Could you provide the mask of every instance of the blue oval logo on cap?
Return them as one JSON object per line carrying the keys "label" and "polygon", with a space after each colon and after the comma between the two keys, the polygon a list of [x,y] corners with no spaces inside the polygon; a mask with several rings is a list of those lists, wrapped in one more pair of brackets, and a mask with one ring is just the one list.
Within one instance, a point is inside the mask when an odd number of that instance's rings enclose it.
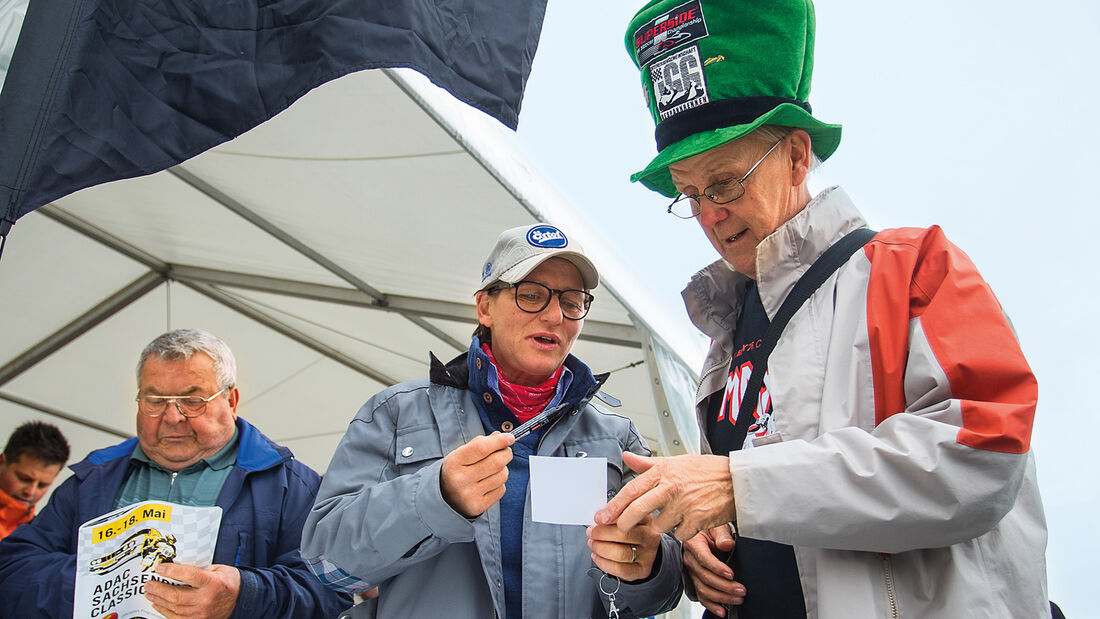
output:
{"label": "blue oval logo on cap", "polygon": [[567,237],[560,230],[553,226],[549,225],[541,225],[532,228],[527,234],[527,241],[533,246],[543,248],[565,248],[568,244]]}

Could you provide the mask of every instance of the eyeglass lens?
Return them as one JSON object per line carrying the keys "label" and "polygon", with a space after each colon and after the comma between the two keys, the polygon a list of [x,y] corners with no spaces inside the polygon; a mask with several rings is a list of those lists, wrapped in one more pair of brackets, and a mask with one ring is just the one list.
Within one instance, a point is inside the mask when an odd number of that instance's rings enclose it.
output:
{"label": "eyeglass lens", "polygon": [[531,313],[537,313],[546,308],[549,304],[552,293],[556,293],[559,298],[559,303],[563,315],[570,319],[579,320],[587,314],[590,304],[590,295],[580,290],[569,290],[557,291],[535,282],[520,282],[515,287],[515,298],[517,306],[522,310]]}
{"label": "eyeglass lens", "polygon": [[197,396],[192,396],[176,398],[164,398],[152,396],[141,396],[138,401],[142,412],[148,415],[159,416],[165,413],[170,402],[174,402],[178,403],[181,413],[185,416],[191,417],[200,415],[205,409],[207,405],[207,400]]}
{"label": "eyeglass lens", "polygon": [[[724,204],[732,202],[741,197],[745,192],[744,186],[738,178],[729,178],[713,184],[705,188],[701,195],[706,197],[716,204]],[[698,198],[681,195],[671,204],[670,208],[673,213],[683,218],[690,218],[699,214],[701,207]]]}
{"label": "eyeglass lens", "polygon": [[745,191],[744,182],[756,169],[786,138],[784,137],[775,142],[767,152],[756,161],[740,179],[733,177],[722,180],[706,187],[702,193],[694,196],[680,195],[668,206],[668,212],[678,217],[686,219],[698,216],[701,211],[700,197],[705,197],[715,204],[721,205],[735,201],[744,195]]}

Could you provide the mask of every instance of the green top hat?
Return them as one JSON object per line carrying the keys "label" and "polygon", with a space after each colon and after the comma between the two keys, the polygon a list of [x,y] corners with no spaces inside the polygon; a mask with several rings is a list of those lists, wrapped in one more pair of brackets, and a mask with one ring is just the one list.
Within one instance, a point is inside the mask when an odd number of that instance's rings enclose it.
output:
{"label": "green top hat", "polygon": [[764,124],[803,128],[810,134],[814,152],[824,161],[839,145],[842,126],[820,122],[812,116],[808,99],[813,63],[815,20],[812,0],[651,0],[634,16],[626,33],[626,47],[640,70],[646,101],[656,125],[655,135],[659,153],[646,168],[630,178],[670,198],[678,195],[667,166],[742,137]]}

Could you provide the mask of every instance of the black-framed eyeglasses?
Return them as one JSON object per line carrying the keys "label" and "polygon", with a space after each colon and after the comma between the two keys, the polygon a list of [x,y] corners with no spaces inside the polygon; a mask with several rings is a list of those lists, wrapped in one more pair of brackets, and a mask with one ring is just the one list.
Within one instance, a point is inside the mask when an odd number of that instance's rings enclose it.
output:
{"label": "black-framed eyeglasses", "polygon": [[167,407],[170,402],[175,404],[181,415],[187,418],[192,418],[200,416],[206,412],[207,404],[228,390],[224,388],[207,398],[196,396],[171,396],[149,395],[138,395],[136,399],[140,413],[149,417],[156,418],[161,416],[167,411]]}
{"label": "black-framed eyeglasses", "polygon": [[540,283],[526,280],[511,284],[501,284],[491,290],[495,292],[509,288],[513,288],[516,306],[524,312],[533,313],[538,313],[542,311],[548,306],[553,295],[558,295],[559,304],[563,317],[570,320],[581,320],[586,316],[594,299],[593,295],[583,290],[569,289],[564,290],[552,289]]}
{"label": "black-framed eyeglasses", "polygon": [[691,219],[698,216],[701,211],[700,197],[705,197],[713,203],[719,205],[730,203],[742,197],[745,192],[744,182],[755,170],[783,141],[785,137],[775,143],[741,178],[731,177],[712,184],[705,188],[702,193],[689,195],[681,194],[668,205],[667,212],[682,219]]}

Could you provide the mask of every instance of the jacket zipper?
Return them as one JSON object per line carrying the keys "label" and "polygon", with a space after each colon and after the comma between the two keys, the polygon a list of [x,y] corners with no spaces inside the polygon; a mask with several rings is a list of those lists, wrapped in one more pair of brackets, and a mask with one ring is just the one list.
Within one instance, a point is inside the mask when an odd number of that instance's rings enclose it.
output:
{"label": "jacket zipper", "polygon": [[724,364],[720,363],[710,367],[701,375],[698,388],[697,389],[696,398],[697,402],[707,378],[715,372],[725,367],[729,367],[732,358],[726,360]]}
{"label": "jacket zipper", "polygon": [[[535,453],[537,456],[541,451],[541,446],[546,437],[550,432],[566,415],[559,415],[542,433],[536,446]],[[570,411],[570,414],[574,414],[580,411]],[[588,405],[586,401],[584,405]]]}
{"label": "jacket zipper", "polygon": [[[591,400],[599,390],[603,383],[601,380],[592,391],[587,396],[583,398],[568,412],[568,416],[576,415],[587,407]],[[540,453],[542,443],[553,428],[563,419],[567,416],[566,414],[560,414],[545,428],[536,446],[535,453]]]}
{"label": "jacket zipper", "polygon": [[[547,426],[540,437],[535,450],[535,454],[540,454],[542,444],[546,437],[550,432],[566,415],[560,415],[548,426]],[[500,617],[495,608],[493,610],[493,619],[498,619]],[[587,405],[587,400],[584,404]]]}
{"label": "jacket zipper", "polygon": [[900,617],[897,600],[892,571],[891,558],[890,554],[880,553],[883,570],[884,581],[891,619],[899,619]]}
{"label": "jacket zipper", "polygon": [[728,368],[733,357],[725,360],[725,363],[718,363],[705,370],[700,377],[698,384],[696,395],[696,404],[699,401],[702,394],[703,387],[710,375],[724,368]]}

